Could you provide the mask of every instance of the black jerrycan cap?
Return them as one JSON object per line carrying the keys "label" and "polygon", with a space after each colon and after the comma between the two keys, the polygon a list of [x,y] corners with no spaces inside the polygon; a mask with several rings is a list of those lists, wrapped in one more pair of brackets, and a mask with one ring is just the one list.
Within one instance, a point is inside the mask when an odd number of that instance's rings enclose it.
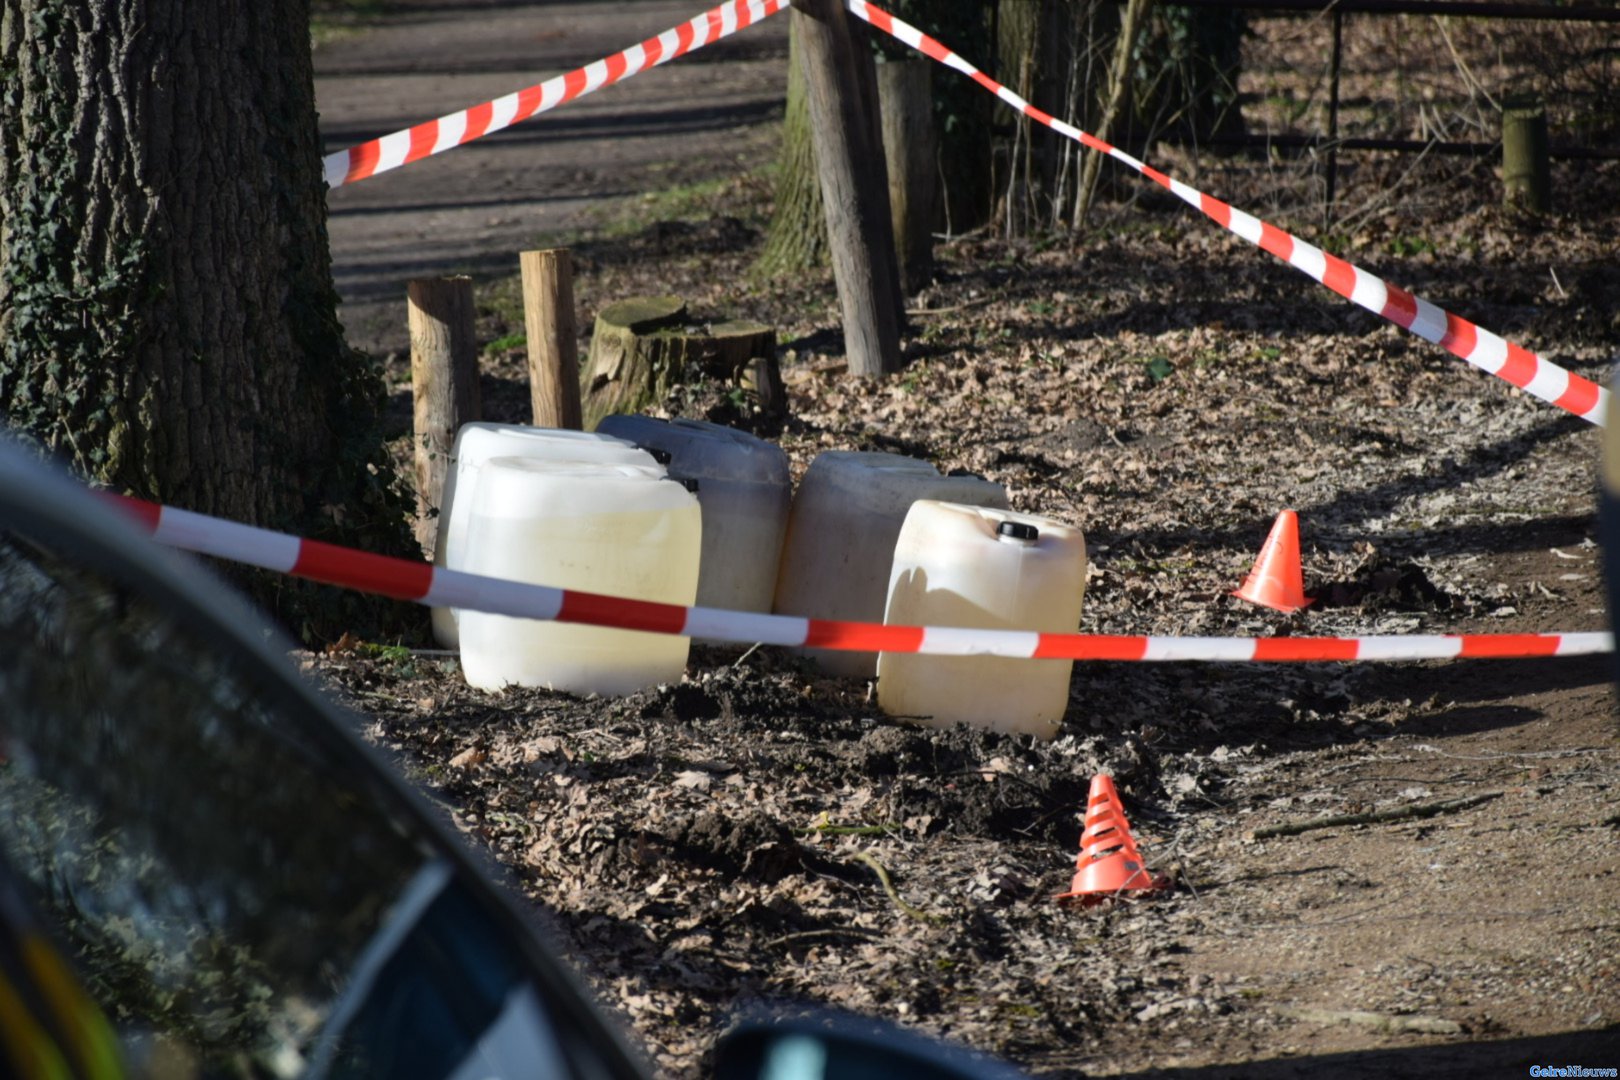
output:
{"label": "black jerrycan cap", "polygon": [[997,532],[998,536],[1020,541],[1033,542],[1038,540],[1039,534],[1037,527],[1029,523],[1012,521],[1003,521],[998,524]]}
{"label": "black jerrycan cap", "polygon": [[678,483],[688,491],[694,494],[698,494],[700,487],[699,479],[692,477],[681,478],[673,476],[665,476],[660,479],[672,482]]}
{"label": "black jerrycan cap", "polygon": [[665,449],[648,446],[638,446],[638,448],[646,452],[660,465],[667,467],[672,460],[673,456],[671,452]]}

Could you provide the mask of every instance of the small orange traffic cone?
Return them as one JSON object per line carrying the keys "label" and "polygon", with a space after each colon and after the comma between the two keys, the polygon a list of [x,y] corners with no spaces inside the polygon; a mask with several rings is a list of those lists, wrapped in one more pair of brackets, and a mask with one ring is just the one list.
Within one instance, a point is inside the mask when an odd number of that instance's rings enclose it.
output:
{"label": "small orange traffic cone", "polygon": [[1299,546],[1298,518],[1294,510],[1283,510],[1278,516],[1247,579],[1232,595],[1258,605],[1289,613],[1300,610],[1313,601],[1304,595]]}
{"label": "small orange traffic cone", "polygon": [[1146,870],[1132,836],[1113,781],[1108,775],[1099,773],[1092,779],[1080,851],[1070,892],[1055,896],[1056,900],[1075,900],[1094,902],[1119,893],[1156,890],[1168,887],[1170,881]]}

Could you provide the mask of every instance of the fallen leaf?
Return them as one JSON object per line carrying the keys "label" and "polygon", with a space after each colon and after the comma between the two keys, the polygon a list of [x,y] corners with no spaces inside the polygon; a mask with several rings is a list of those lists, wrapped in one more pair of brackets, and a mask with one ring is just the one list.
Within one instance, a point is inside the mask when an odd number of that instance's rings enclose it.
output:
{"label": "fallen leaf", "polygon": [[674,782],[675,786],[699,791],[708,791],[713,781],[711,773],[699,770],[687,770],[676,775]]}
{"label": "fallen leaf", "polygon": [[351,653],[355,651],[360,643],[359,639],[350,631],[345,631],[337,640],[328,644],[324,650],[327,655],[331,656]]}
{"label": "fallen leaf", "polygon": [[449,761],[450,767],[458,769],[465,769],[479,765],[487,761],[488,755],[484,749],[475,746],[467,749],[453,756]]}

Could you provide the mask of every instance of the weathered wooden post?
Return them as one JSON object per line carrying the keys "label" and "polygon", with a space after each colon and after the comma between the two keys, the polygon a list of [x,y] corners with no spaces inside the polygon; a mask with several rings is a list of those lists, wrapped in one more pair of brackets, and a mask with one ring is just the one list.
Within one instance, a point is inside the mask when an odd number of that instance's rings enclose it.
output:
{"label": "weathered wooden post", "polygon": [[456,433],[462,424],[479,419],[481,410],[472,282],[468,276],[409,280],[407,290],[414,414],[414,464],[418,512],[414,531],[425,555],[432,558],[442,492]]}
{"label": "weathered wooden post", "polygon": [[936,143],[932,119],[932,61],[923,57],[877,65],[883,147],[888,179],[888,191],[902,293],[912,295],[926,285],[932,274],[932,232],[937,184]]}
{"label": "weathered wooden post", "polygon": [[522,251],[520,258],[533,423],[537,426],[580,430],[582,418],[571,256],[569,249]]}
{"label": "weathered wooden post", "polygon": [[872,378],[899,370],[901,363],[899,341],[901,306],[881,141],[871,122],[873,104],[861,94],[862,83],[876,81],[857,67],[871,64],[870,56],[857,51],[844,8],[838,0],[793,0],[794,31],[800,38],[802,63],[807,82],[813,139],[835,277],[842,311],[849,371]]}
{"label": "weathered wooden post", "polygon": [[1545,107],[1539,96],[1531,94],[1510,97],[1504,102],[1502,126],[1504,199],[1508,205],[1539,214],[1549,213],[1551,209],[1549,148],[1548,131]]}

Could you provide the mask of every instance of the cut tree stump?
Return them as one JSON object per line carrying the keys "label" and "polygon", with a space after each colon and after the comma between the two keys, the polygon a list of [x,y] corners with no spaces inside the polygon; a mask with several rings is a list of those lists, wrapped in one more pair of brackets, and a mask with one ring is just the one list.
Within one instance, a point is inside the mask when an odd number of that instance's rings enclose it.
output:
{"label": "cut tree stump", "polygon": [[617,413],[637,413],[663,401],[675,386],[712,379],[757,394],[761,411],[777,416],[785,412],[785,391],[775,353],[775,330],[764,324],[742,320],[708,324],[696,323],[689,317],[686,304],[677,296],[634,297],[608,305],[597,315],[583,380],[582,392],[585,429],[592,430],[603,417]]}

